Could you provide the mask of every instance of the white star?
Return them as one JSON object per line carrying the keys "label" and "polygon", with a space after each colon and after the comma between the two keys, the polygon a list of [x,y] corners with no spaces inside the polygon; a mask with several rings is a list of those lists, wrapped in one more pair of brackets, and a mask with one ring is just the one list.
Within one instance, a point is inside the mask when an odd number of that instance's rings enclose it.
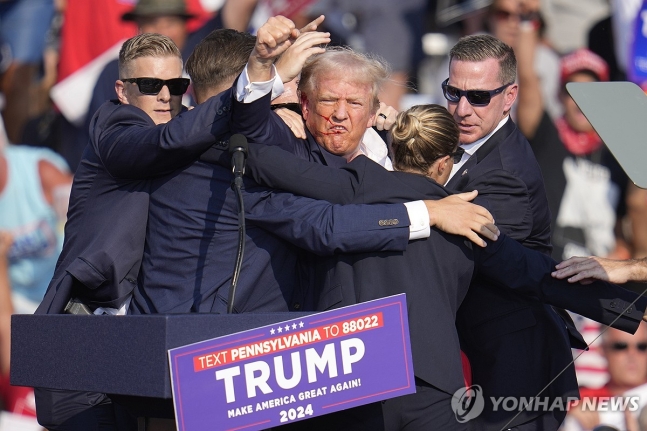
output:
{"label": "white star", "polygon": [[304,327],[304,323],[301,321],[299,324],[299,328],[303,328]]}
{"label": "white star", "polygon": [[285,327],[284,327],[286,332],[290,330],[290,329],[289,325],[285,325]]}
{"label": "white star", "polygon": [[270,334],[273,335],[275,334],[275,331],[273,327],[270,331]]}
{"label": "white star", "polygon": [[297,327],[296,323],[293,323],[292,325],[292,329],[295,330],[297,329]]}
{"label": "white star", "polygon": [[282,333],[283,330],[282,327],[278,327],[277,331],[278,333]]}

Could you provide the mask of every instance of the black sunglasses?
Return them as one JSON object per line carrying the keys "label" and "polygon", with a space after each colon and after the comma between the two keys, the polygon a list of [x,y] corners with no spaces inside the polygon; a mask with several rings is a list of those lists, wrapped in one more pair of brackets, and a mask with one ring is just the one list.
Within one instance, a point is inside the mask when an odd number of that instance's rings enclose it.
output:
{"label": "black sunglasses", "polygon": [[461,90],[449,85],[448,86],[449,77],[442,84],[443,93],[445,98],[452,103],[458,103],[464,95],[469,103],[474,106],[487,106],[490,102],[492,97],[504,91],[509,86],[513,84],[511,82],[493,90]]}
{"label": "black sunglasses", "polygon": [[[619,351],[624,351],[628,349],[629,348],[629,344],[625,342],[614,342],[616,343],[612,343],[608,346],[612,349],[610,350]],[[634,345],[638,351],[642,352],[646,352],[647,350],[647,342],[640,342],[642,343],[638,343],[634,344]]]}
{"label": "black sunglasses", "polygon": [[146,95],[157,95],[162,90],[163,86],[167,86],[171,95],[183,95],[188,89],[190,82],[189,78],[176,78],[165,80],[154,78],[141,77],[143,78],[124,78],[120,80],[124,82],[136,83],[140,92]]}
{"label": "black sunglasses", "polygon": [[456,150],[456,151],[448,155],[451,156],[453,158],[453,162],[454,164],[458,164],[460,162],[463,155],[465,151],[462,147],[459,146]]}

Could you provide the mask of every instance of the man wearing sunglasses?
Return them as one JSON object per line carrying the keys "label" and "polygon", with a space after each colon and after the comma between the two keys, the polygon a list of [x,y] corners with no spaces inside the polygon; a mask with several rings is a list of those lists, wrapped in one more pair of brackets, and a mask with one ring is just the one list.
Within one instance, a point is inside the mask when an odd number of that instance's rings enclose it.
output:
{"label": "man wearing sunglasses", "polygon": [[[457,191],[478,190],[480,197],[486,199],[501,231],[528,247],[550,255],[550,213],[540,169],[528,142],[510,118],[510,111],[518,95],[516,58],[512,48],[490,35],[475,35],[462,38],[450,51],[449,77],[442,85],[448,108],[459,126],[461,147],[465,150],[460,162],[454,165],[447,187]],[[513,420],[517,412],[495,411],[489,397],[523,396],[534,397],[541,393],[552,399],[577,395],[577,383],[571,361],[571,347],[585,348],[585,343],[565,312],[545,306],[538,301],[510,292],[504,292],[476,277],[457,315],[457,326],[462,339],[462,346],[471,363],[474,383],[481,386],[486,399],[485,411],[475,421],[485,429],[499,430],[516,426],[519,430],[557,429],[566,412],[523,411]]]}
{"label": "man wearing sunglasses", "polygon": [[[120,53],[119,80],[114,84],[118,100],[106,102],[91,120],[91,138],[74,177],[63,246],[53,278],[36,313],[41,314],[122,314],[128,306],[128,299],[135,286],[143,252],[149,203],[149,178],[172,171],[190,162],[211,145],[224,128],[228,128],[227,99],[214,97],[199,107],[189,111],[182,107],[181,100],[189,81],[182,78],[183,61],[177,46],[166,36],[148,33],[133,37],[123,44]],[[138,424],[103,394],[37,389],[35,389],[38,421],[49,430],[92,431],[102,429],[134,430]]]}
{"label": "man wearing sunglasses", "polygon": [[[604,407],[602,400],[614,397],[621,397],[631,390],[647,383],[647,327],[646,323],[641,323],[638,329],[633,335],[611,328],[606,329],[601,336],[601,352],[607,363],[608,380],[601,388],[590,388],[584,387],[579,390],[583,401],[570,409],[564,426],[566,430],[590,429],[598,425],[612,425],[622,429],[633,429],[626,421],[630,419],[626,417],[625,412]],[[601,406],[600,412],[590,408],[583,408],[583,402],[588,399],[589,405]]]}

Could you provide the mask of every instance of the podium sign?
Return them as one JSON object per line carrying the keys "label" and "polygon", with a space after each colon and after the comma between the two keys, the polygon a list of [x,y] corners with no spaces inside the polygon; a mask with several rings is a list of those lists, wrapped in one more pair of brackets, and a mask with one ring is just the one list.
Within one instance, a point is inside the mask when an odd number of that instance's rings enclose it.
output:
{"label": "podium sign", "polygon": [[415,392],[405,295],[401,294],[334,310],[310,315],[169,350],[172,389],[178,431],[217,430],[260,430]]}

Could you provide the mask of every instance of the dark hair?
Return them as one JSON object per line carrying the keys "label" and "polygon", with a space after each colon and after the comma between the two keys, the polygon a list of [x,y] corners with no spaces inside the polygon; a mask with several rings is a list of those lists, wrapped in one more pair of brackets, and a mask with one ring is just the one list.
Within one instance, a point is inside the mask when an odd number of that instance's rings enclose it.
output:
{"label": "dark hair", "polygon": [[459,141],[459,129],[454,119],[444,106],[434,104],[414,106],[405,111],[399,113],[395,123],[390,130],[392,138],[393,160],[394,169],[402,171],[412,171],[426,175],[433,163],[439,158],[453,153],[457,148]]}
{"label": "dark hair", "polygon": [[230,29],[218,29],[213,31],[196,46],[186,62],[186,70],[191,78],[196,98],[200,94],[221,86],[227,84],[231,85],[236,76],[240,74],[244,68],[254,47],[256,39],[253,35]]}
{"label": "dark hair", "polygon": [[462,36],[450,51],[450,65],[453,60],[473,62],[480,62],[490,59],[494,59],[498,60],[500,68],[498,78],[501,84],[507,84],[515,82],[517,70],[517,61],[513,49],[508,45],[493,36],[485,34]]}

